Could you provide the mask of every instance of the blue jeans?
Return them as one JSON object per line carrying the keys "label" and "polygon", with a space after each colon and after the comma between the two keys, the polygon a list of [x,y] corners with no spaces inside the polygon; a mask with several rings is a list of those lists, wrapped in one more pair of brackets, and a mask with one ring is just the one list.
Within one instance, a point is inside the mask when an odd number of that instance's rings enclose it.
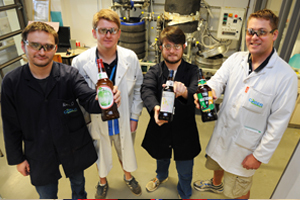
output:
{"label": "blue jeans", "polygon": [[[87,194],[85,191],[85,183],[84,172],[82,171],[77,173],[76,173],[69,176],[72,192],[72,199],[85,199],[87,198]],[[40,196],[40,199],[58,199],[57,195],[58,191],[58,179],[55,183],[47,184],[49,185],[39,186],[35,186],[37,191]]]}
{"label": "blue jeans", "polygon": [[[182,199],[189,199],[192,194],[191,181],[192,181],[193,167],[194,163],[192,158],[192,160],[176,161],[175,161],[178,174],[179,182],[178,180],[177,188],[178,192]],[[159,159],[161,160],[157,160],[157,169],[156,171],[157,175],[156,177],[161,181],[162,181],[168,177],[169,171],[170,159]]]}

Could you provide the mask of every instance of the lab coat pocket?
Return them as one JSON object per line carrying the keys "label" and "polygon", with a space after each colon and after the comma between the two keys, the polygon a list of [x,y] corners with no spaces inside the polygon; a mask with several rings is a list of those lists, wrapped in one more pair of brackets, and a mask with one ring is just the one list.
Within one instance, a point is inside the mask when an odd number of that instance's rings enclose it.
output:
{"label": "lab coat pocket", "polygon": [[270,104],[271,96],[272,96],[271,94],[267,94],[257,90],[254,88],[252,87],[251,86],[245,96],[245,99],[242,106],[249,111],[251,111],[258,114],[262,114],[266,111]]}
{"label": "lab coat pocket", "polygon": [[253,128],[247,127],[245,126],[239,133],[236,139],[235,143],[240,146],[242,147],[254,151],[257,146],[259,142],[261,139],[262,135],[261,131],[258,130]]}
{"label": "lab coat pocket", "polygon": [[131,94],[133,89],[134,89],[135,83],[136,83],[136,79],[131,79],[127,78],[126,80],[127,82],[128,94]]}

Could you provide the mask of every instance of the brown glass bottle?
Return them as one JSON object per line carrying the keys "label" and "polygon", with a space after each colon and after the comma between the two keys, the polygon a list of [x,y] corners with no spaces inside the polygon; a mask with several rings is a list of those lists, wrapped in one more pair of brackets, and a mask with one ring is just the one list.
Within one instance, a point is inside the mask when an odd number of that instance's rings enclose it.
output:
{"label": "brown glass bottle", "polygon": [[205,77],[203,76],[202,69],[199,69],[199,73],[198,88],[196,92],[199,100],[200,108],[202,117],[202,121],[204,122],[217,120],[218,117],[217,117],[215,105],[213,101],[212,89],[207,85]]}
{"label": "brown glass bottle", "polygon": [[113,84],[111,80],[110,81],[108,77],[103,64],[102,59],[97,59],[98,71],[98,81],[96,85],[99,104],[102,110],[102,112],[101,116],[103,121],[105,121],[119,118],[119,114],[116,103],[114,102],[112,89],[113,91]]}
{"label": "brown glass bottle", "polygon": [[175,94],[173,88],[173,80],[174,70],[170,70],[169,73],[168,80],[167,78],[166,86],[163,88],[161,102],[160,108],[160,112],[158,118],[161,120],[165,120],[169,122],[170,122],[173,120],[174,108]]}

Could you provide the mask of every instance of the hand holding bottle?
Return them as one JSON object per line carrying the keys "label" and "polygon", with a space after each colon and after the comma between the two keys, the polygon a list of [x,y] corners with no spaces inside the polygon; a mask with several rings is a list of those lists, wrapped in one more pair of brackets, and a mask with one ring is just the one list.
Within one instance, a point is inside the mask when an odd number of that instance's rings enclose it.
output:
{"label": "hand holding bottle", "polygon": [[167,120],[161,120],[158,118],[160,111],[160,106],[156,105],[154,108],[154,118],[156,123],[160,126],[161,126],[165,123],[169,123],[168,122]]}
{"label": "hand holding bottle", "polygon": [[[113,92],[114,96],[113,97],[114,101],[117,105],[117,107],[119,107],[121,103],[121,94],[120,96],[121,92],[117,89],[119,88],[117,86],[113,86]],[[98,95],[96,95],[95,100],[98,101]]]}
{"label": "hand holding bottle", "polygon": [[174,87],[174,91],[176,96],[175,96],[176,98],[180,96],[181,96],[186,99],[187,99],[188,95],[188,91],[186,86],[183,83],[175,81],[174,84],[173,89]]}
{"label": "hand holding bottle", "polygon": [[[194,102],[197,109],[200,109],[200,106],[198,96],[196,92],[193,96],[194,98]],[[214,90],[212,89],[213,100],[216,100],[217,98],[217,97]]]}
{"label": "hand holding bottle", "polygon": [[[180,82],[175,81],[173,87],[175,95],[175,99],[176,98],[180,96],[182,96],[187,99],[188,93],[187,87],[182,83]],[[162,87],[164,88],[166,85],[167,84],[163,84]]]}
{"label": "hand holding bottle", "polygon": [[197,98],[200,105],[199,104],[200,111],[201,109],[202,121],[204,122],[217,120],[218,118],[216,110],[216,107],[213,100],[214,100],[214,97],[216,97],[215,92],[213,95],[213,91],[212,88],[209,87],[204,76],[203,77],[202,69],[199,69],[198,87],[196,92],[198,97]]}
{"label": "hand holding bottle", "polygon": [[114,101],[117,105],[117,107],[119,107],[121,103],[121,94],[120,96],[121,92],[117,89],[119,88],[117,86],[113,86]]}

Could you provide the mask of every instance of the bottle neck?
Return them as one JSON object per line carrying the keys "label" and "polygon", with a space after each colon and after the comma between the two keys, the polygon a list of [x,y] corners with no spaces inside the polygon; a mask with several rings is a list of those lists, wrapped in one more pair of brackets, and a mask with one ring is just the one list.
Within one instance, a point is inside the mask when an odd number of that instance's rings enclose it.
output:
{"label": "bottle neck", "polygon": [[98,79],[102,79],[107,78],[107,76],[104,66],[102,59],[97,59],[98,73]]}
{"label": "bottle neck", "polygon": [[205,85],[206,84],[206,80],[203,78],[202,78],[198,80],[198,86],[201,85]]}

